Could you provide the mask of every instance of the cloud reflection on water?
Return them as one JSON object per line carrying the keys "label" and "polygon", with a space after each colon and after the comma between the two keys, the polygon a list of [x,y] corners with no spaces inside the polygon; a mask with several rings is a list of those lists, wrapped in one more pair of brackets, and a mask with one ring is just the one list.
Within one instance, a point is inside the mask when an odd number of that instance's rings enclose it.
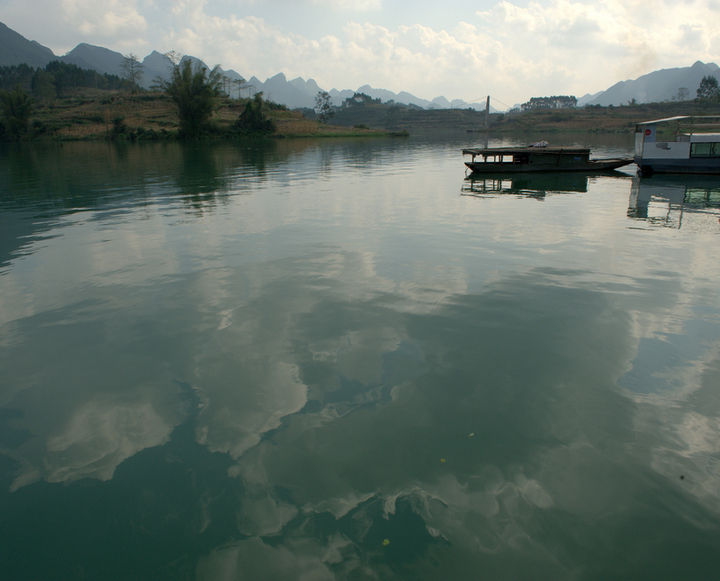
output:
{"label": "cloud reflection on water", "polygon": [[[518,559],[538,564],[558,578],[571,578],[580,560],[545,544],[544,531],[575,522],[577,541],[585,549],[597,542],[589,524],[610,514],[617,519],[644,487],[629,468],[639,461],[663,473],[662,463],[634,445],[638,406],[615,386],[637,354],[638,342],[627,308],[637,297],[596,291],[584,272],[533,269],[498,279],[479,294],[440,292],[429,279],[417,285],[395,285],[362,266],[367,258],[357,254],[329,252],[327,277],[318,254],[309,273],[303,261],[281,260],[238,271],[229,267],[170,282],[158,313],[126,322],[122,308],[102,324],[114,333],[96,333],[105,350],[141,360],[140,350],[165,336],[174,338],[173,350],[158,349],[138,376],[159,375],[154,385],[127,390],[131,377],[114,376],[97,395],[98,379],[115,366],[98,354],[87,358],[88,384],[70,386],[70,370],[57,396],[73,398],[58,409],[53,403],[27,405],[26,422],[35,437],[12,454],[27,465],[14,488],[40,477],[57,482],[88,476],[107,480],[122,461],[145,448],[163,444],[188,412],[167,416],[167,401],[178,395],[167,369],[191,385],[201,404],[194,423],[197,443],[238,459],[228,472],[238,483],[237,530],[250,538],[205,558],[197,573],[242,580],[238,562],[253,568],[270,559],[279,572],[293,570],[333,578],[345,567],[361,567],[370,539],[382,521],[392,522],[398,501],[422,519],[430,552],[388,564],[396,573],[418,566],[436,574],[463,575],[475,567],[511,568]],[[64,313],[47,328],[55,335],[47,341],[64,343],[72,361],[95,350],[63,321],[75,318]],[[716,427],[697,417],[678,433],[699,442],[689,453],[715,454]],[[324,525],[320,537],[302,532],[328,512],[337,524],[350,520],[364,526]],[[695,491],[711,499],[717,485],[717,475]],[[443,569],[434,570],[432,554],[443,553]],[[46,427],[32,416],[49,417],[51,409],[56,418]],[[271,546],[258,539],[274,536],[284,539]],[[79,396],[91,390],[96,394],[89,402]],[[14,407],[23,407],[20,391]],[[429,293],[442,301],[425,300]]]}
{"label": "cloud reflection on water", "polygon": [[[20,463],[13,495],[30,490],[33,481],[68,482],[89,476],[111,486],[124,470],[168,471],[155,465],[162,456],[188,478],[192,534],[207,535],[196,576],[209,579],[276,578],[470,578],[481,570],[489,576],[567,579],[604,574],[604,556],[619,549],[660,554],[640,563],[662,563],[663,550],[714,528],[720,479],[713,461],[718,452],[717,361],[717,318],[693,310],[714,287],[710,248],[695,249],[689,278],[662,266],[661,257],[626,254],[591,256],[580,241],[610,236],[604,213],[576,216],[580,199],[569,195],[546,200],[531,233],[521,227],[529,217],[501,200],[462,199],[469,217],[449,221],[461,233],[481,231],[463,253],[449,252],[442,235],[426,242],[420,228],[402,233],[423,249],[392,245],[397,234],[352,236],[337,244],[297,231],[307,209],[300,194],[285,201],[279,214],[270,193],[261,202],[232,205],[210,228],[201,214],[167,224],[149,210],[147,222],[116,229],[112,246],[99,243],[100,232],[78,218],[69,230],[94,236],[88,259],[73,263],[81,283],[40,289],[32,311],[23,311],[21,291],[3,298],[14,314],[3,323],[1,361],[8,384],[0,403],[10,411],[1,450]],[[44,257],[74,256],[70,231]],[[148,498],[172,496],[176,485],[164,481],[149,488]],[[321,218],[338,223],[345,202],[336,200]],[[498,239],[523,258],[504,266]],[[43,274],[62,272],[61,263],[45,264],[28,259]],[[483,225],[476,204],[489,202],[495,215]],[[632,389],[637,374],[655,391],[648,395]],[[18,266],[8,272],[14,289],[26,278]],[[202,481],[210,463],[221,482]],[[373,221],[368,214],[356,218],[363,231]],[[551,243],[554,259],[537,262]],[[188,438],[185,457],[177,449],[181,436]],[[564,211],[571,225],[558,229]],[[415,215],[397,227],[409,229]]]}
{"label": "cloud reflection on water", "polygon": [[[263,483],[269,495],[286,489],[306,516],[330,511],[336,519],[348,518],[376,497],[388,508],[400,497],[413,502],[432,534],[446,539],[468,560],[471,546],[507,556],[530,549],[539,559],[545,550],[537,539],[538,513],[554,507],[552,474],[544,474],[545,484],[525,471],[537,471],[537,461],[549,450],[561,450],[579,435],[592,449],[604,441],[604,430],[629,431],[631,411],[611,386],[627,365],[626,355],[634,350],[628,322],[608,305],[601,293],[546,284],[543,276],[530,274],[504,280],[483,295],[455,295],[426,312],[401,313],[372,303],[318,301],[319,310],[295,319],[293,346],[299,357],[300,377],[320,377],[320,409],[286,417],[283,428],[242,455],[235,476]],[[357,396],[372,393],[371,384],[346,390],[338,402],[326,378],[337,377],[335,386],[346,380],[336,358],[302,357],[303,346],[316,344],[318,331],[341,337],[376,333],[378,357],[385,362],[381,388],[373,401]],[[381,321],[402,336],[402,341],[384,342]],[[614,346],[588,362],[594,344]],[[365,349],[349,340],[346,349]],[[579,489],[579,505],[588,499]],[[352,539],[353,544],[365,542],[361,536]],[[600,464],[611,460],[599,454]],[[567,337],[581,338],[568,344]],[[414,348],[400,348],[405,342]]]}

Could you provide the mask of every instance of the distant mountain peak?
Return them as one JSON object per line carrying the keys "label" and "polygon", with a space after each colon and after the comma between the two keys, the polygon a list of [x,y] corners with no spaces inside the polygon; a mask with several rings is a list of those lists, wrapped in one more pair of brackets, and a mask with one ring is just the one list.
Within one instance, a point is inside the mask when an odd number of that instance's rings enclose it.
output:
{"label": "distant mountain peak", "polygon": [[697,60],[692,66],[664,69],[645,74],[636,79],[619,82],[608,89],[599,93],[582,98],[578,103],[579,105],[596,104],[604,106],[613,105],[624,105],[634,100],[639,103],[671,101],[680,98],[681,89],[688,89],[683,95],[687,98],[693,98],[703,76],[712,75],[719,69],[715,63],[705,63]]}
{"label": "distant mountain peak", "polygon": [[24,63],[33,67],[43,67],[56,58],[53,52],[36,41],[31,41],[11,29],[4,24],[0,22],[0,66],[10,66]]}
{"label": "distant mountain peak", "polygon": [[[704,63],[698,59],[692,66],[659,70],[643,75],[636,79],[619,82],[603,92],[583,96],[577,104],[623,105],[633,101],[642,102],[659,102],[677,99],[681,94],[693,98],[703,76],[712,75],[720,77],[717,63]],[[24,63],[34,67],[43,67],[53,60],[59,60],[102,73],[119,74],[123,57],[121,53],[102,47],[82,42],[64,56],[58,57],[48,48],[35,41],[30,41],[0,22],[0,66],[10,66]],[[284,73],[280,72],[263,82],[253,76],[245,86],[252,86],[256,92],[263,91],[267,98],[291,107],[315,107],[314,98],[322,89],[314,79],[305,80],[300,76],[288,82]],[[484,110],[484,103],[467,103],[458,99],[450,101],[442,95],[430,101],[419,98],[405,91],[397,93],[384,89],[376,89],[365,83],[355,91],[347,89],[328,91],[336,106],[355,93],[364,93],[372,98],[425,108],[470,107],[480,110]],[[144,70],[143,86],[149,87],[157,77],[167,78],[171,63],[163,54],[154,50],[143,60]],[[239,80],[242,76],[231,69],[222,73],[232,80]],[[183,59],[209,67],[195,57],[185,55]]]}

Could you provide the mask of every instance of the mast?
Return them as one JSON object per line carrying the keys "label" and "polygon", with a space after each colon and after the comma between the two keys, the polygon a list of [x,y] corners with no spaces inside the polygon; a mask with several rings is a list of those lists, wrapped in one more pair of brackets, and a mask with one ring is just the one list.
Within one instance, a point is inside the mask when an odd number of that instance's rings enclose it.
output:
{"label": "mast", "polygon": [[485,128],[488,129],[489,127],[489,113],[490,101],[490,97],[488,94],[486,102],[485,117]]}

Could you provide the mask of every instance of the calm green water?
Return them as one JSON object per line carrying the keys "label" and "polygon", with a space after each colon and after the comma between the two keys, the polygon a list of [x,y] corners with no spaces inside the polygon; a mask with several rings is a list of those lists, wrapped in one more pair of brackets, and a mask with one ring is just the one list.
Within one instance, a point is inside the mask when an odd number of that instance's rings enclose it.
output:
{"label": "calm green water", "polygon": [[[720,180],[636,178],[632,167],[612,175],[466,180],[460,152],[478,136],[459,134],[425,139],[284,141],[261,144],[141,145],[75,144],[0,148],[0,577],[10,580],[242,580],[709,579],[717,577],[720,531]],[[600,156],[629,153],[630,138],[585,142]]]}

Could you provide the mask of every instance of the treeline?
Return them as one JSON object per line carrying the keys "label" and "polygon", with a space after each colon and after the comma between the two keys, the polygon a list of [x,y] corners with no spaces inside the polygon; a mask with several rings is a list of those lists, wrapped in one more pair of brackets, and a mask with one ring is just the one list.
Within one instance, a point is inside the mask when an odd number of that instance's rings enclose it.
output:
{"label": "treeline", "polygon": [[547,109],[570,108],[575,108],[577,105],[577,99],[573,96],[551,96],[549,97],[532,97],[528,102],[521,104],[521,110],[526,111],[536,109]]}
{"label": "treeline", "polygon": [[[168,132],[164,128],[159,132],[139,127],[132,131],[126,126],[124,115],[120,114],[110,117],[109,110],[105,110],[106,137],[110,139],[152,139],[169,138],[192,139],[208,136],[229,138],[272,135],[276,129],[275,123],[266,113],[271,110],[286,110],[286,106],[264,101],[260,92],[252,99],[234,101],[235,106],[244,105],[243,111],[229,127],[220,127],[213,119],[214,114],[229,98],[222,88],[223,79],[218,65],[210,71],[200,65],[194,66],[189,59],[173,65],[169,80],[159,79],[157,89],[172,102],[176,111],[178,125],[176,131]],[[36,103],[51,98],[71,88],[84,88],[135,89],[136,85],[112,75],[102,75],[56,61],[41,70],[27,66],[1,67],[2,81],[0,88],[0,141],[27,141],[56,131],[59,124],[57,115],[47,123],[47,116],[62,108],[51,106],[35,107]],[[89,120],[74,116],[71,122],[81,124]],[[97,112],[93,117],[94,122],[104,120]],[[110,98],[96,101],[111,103]],[[42,114],[46,122],[39,118],[38,113]],[[109,126],[112,120],[112,133]]]}
{"label": "treeline", "polygon": [[[484,112],[469,108],[437,109],[427,110],[415,104],[396,103],[393,99],[384,102],[379,98],[373,98],[366,94],[358,92],[347,98],[338,106],[330,106],[329,101],[330,97],[326,92],[319,92],[315,109],[305,108],[299,109],[306,118],[326,123],[330,120],[333,125],[358,129],[382,129],[394,135],[406,135],[408,130],[465,130],[479,126],[484,122]],[[492,118],[497,120],[497,114]]]}
{"label": "treeline", "polygon": [[76,65],[53,60],[43,68],[34,68],[26,64],[7,66],[0,67],[0,90],[13,91],[17,85],[30,94],[39,102],[52,100],[58,97],[63,98],[72,90],[80,88],[94,88],[106,90],[130,90],[134,87],[130,82],[118,76],[80,68]]}

